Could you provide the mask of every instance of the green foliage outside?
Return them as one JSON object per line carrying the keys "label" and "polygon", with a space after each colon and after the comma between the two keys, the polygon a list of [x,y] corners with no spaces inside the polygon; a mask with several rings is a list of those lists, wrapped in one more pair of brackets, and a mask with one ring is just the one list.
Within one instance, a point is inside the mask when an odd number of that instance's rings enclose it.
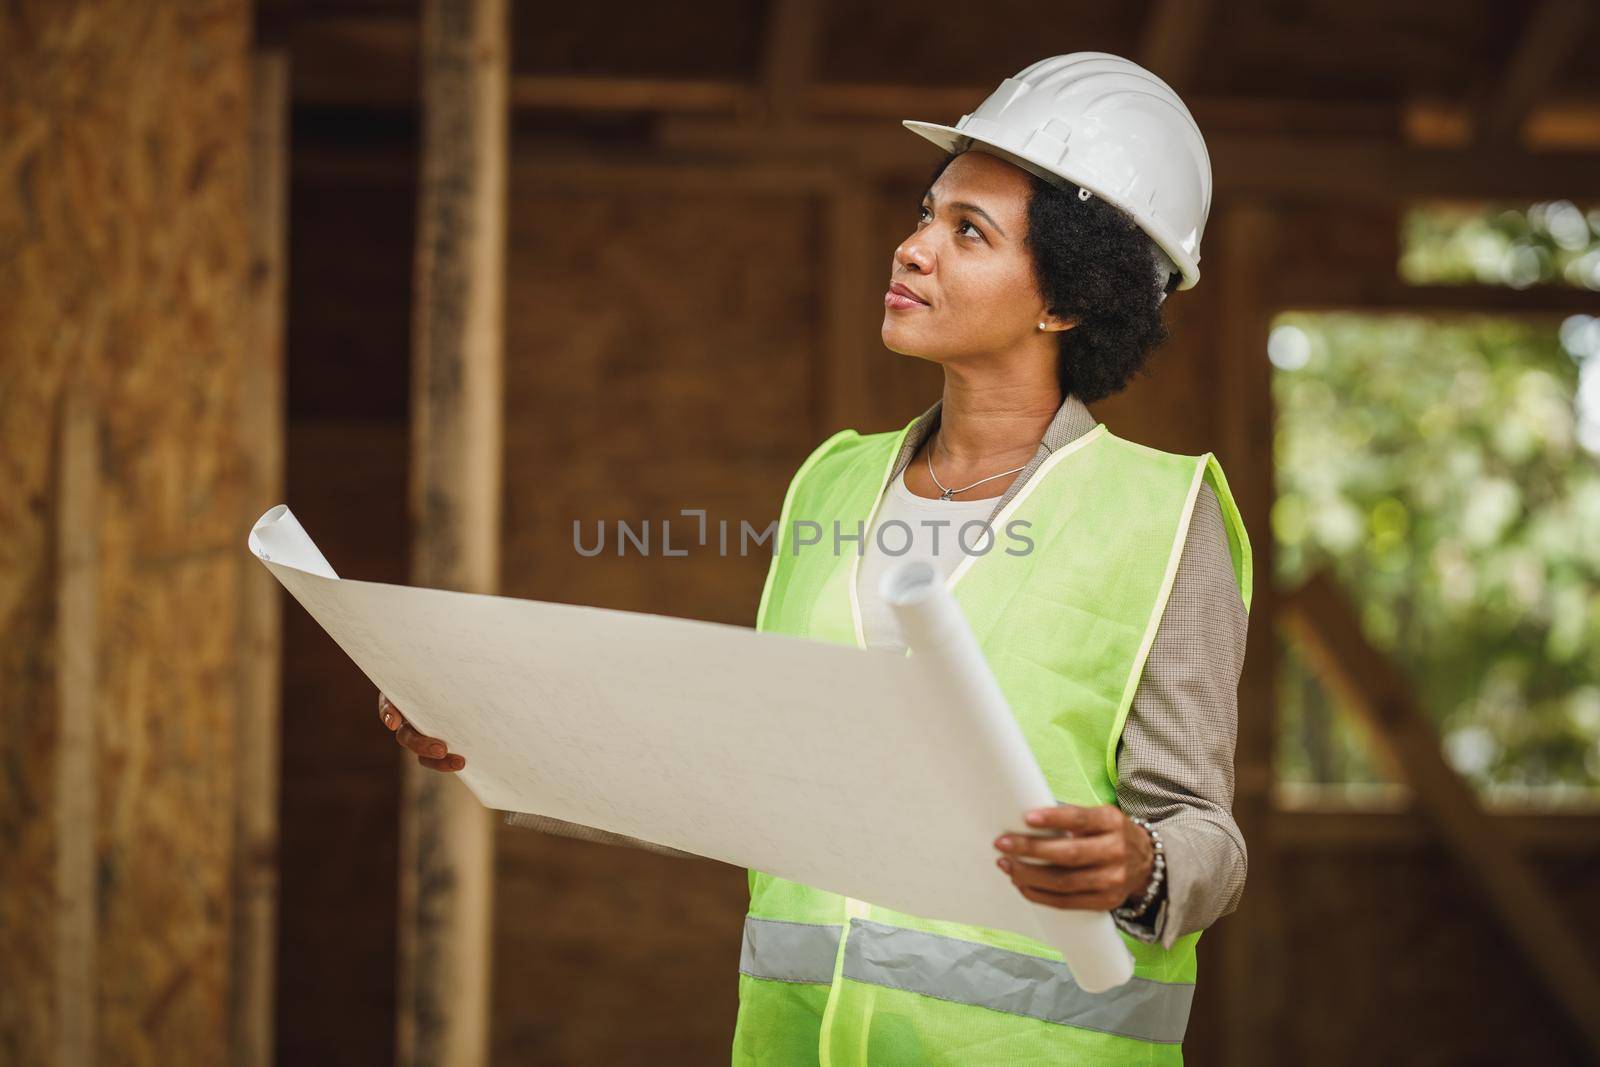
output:
{"label": "green foliage outside", "polygon": [[1569,201],[1559,200],[1520,206],[1488,206],[1468,204],[1423,204],[1408,211],[1402,224],[1402,253],[1398,269],[1402,279],[1411,284],[1487,284],[1522,288],[1540,283],[1600,290],[1600,207],[1585,211]]}
{"label": "green foliage outside", "polygon": [[[1600,377],[1600,316],[1549,318],[1283,315],[1271,335],[1278,422],[1279,498],[1273,513],[1280,583],[1293,585],[1318,568],[1328,567],[1360,610],[1367,637],[1394,657],[1440,728],[1450,760],[1487,794],[1600,799]],[[1399,276],[1410,284],[1555,285],[1600,290],[1600,209],[1558,200],[1528,205],[1430,203],[1415,205],[1404,218]],[[1289,646],[1282,681],[1281,777],[1285,782],[1357,785],[1386,777],[1354,715],[1342,713]]]}
{"label": "green foliage outside", "polygon": [[[1450,760],[1485,791],[1500,796],[1533,792],[1541,799],[1600,799],[1600,372],[1600,320],[1584,316],[1550,319],[1293,313],[1279,317],[1271,336],[1277,423],[1278,498],[1272,514],[1279,587],[1290,588],[1318,568],[1328,568],[1358,609],[1366,636],[1396,660],[1440,728]],[[1383,780],[1354,715],[1339,712],[1290,647],[1281,678],[1280,778],[1289,783],[1357,783]]]}

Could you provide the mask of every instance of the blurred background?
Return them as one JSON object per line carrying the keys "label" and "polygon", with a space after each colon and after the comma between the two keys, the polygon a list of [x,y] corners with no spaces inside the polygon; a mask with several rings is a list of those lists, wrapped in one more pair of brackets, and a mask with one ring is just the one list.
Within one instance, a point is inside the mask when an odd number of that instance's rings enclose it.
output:
{"label": "blurred background", "polygon": [[1179,89],[1206,135],[1217,181],[1197,287],[1168,301],[1171,338],[1132,388],[1094,410],[1117,433],[1169,451],[1218,453],[1252,534],[1259,576],[1240,702],[1236,807],[1251,855],[1244,903],[1205,936],[1186,1052],[1194,1064],[1600,1063],[1600,298],[1600,16],[1583,0],[1015,2],[708,0],[693,5],[371,0],[16,0],[0,7],[0,827],[0,1062],[11,1064],[725,1063],[736,1010],[744,871],[499,825],[454,779],[418,770],[377,721],[374,689],[244,549],[251,522],[286,500],[342,575],[753,624],[765,555],[578,556],[573,522],[772,521],[798,461],[836,428],[896,429],[939,397],[939,371],[881,347],[881,292],[938,153],[898,120],[956,121],[1013,72],[1052,53],[1101,49],[1137,59]]}

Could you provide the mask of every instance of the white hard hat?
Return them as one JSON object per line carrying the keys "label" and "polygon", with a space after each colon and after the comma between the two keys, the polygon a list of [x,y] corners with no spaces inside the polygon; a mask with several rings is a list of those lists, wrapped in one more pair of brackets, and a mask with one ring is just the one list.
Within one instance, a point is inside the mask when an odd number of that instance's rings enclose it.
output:
{"label": "white hard hat", "polygon": [[1171,261],[1158,264],[1163,281],[1174,272],[1182,274],[1181,290],[1193,287],[1199,279],[1200,242],[1210,207],[1212,184],[1210,160],[1201,132],[1182,100],[1165,82],[1131,60],[1101,52],[1079,52],[1040,60],[1005,81],[972,113],[964,116],[954,127],[906,119],[902,125],[948,151],[959,152],[975,145],[1057,185],[1064,179],[1112,203],[1131,217]]}

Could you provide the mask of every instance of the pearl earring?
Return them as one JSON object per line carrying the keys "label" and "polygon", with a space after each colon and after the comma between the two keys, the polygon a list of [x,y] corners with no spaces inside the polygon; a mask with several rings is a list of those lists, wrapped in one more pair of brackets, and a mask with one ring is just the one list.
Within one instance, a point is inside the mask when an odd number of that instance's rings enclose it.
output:
{"label": "pearl earring", "polygon": [[1046,330],[1046,325],[1043,321],[1038,324],[1038,328],[1041,330]]}

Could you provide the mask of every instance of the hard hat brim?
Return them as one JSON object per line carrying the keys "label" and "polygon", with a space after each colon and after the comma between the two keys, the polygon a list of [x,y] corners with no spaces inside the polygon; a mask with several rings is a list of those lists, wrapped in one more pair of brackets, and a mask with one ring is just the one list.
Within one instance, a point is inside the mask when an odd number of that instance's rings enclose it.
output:
{"label": "hard hat brim", "polygon": [[[1134,219],[1138,219],[1138,211],[1131,205],[1120,202],[1116,197],[1108,195],[1091,179],[1080,179],[1069,170],[1053,171],[996,143],[951,126],[915,120],[902,120],[903,126],[948,152],[959,152],[976,147],[1058,186],[1063,180],[1079,185],[1117,207]],[[1177,288],[1181,290],[1192,288],[1199,279],[1198,263],[1169,235],[1153,231],[1152,227],[1140,226],[1142,230],[1164,251],[1183,279]]]}

